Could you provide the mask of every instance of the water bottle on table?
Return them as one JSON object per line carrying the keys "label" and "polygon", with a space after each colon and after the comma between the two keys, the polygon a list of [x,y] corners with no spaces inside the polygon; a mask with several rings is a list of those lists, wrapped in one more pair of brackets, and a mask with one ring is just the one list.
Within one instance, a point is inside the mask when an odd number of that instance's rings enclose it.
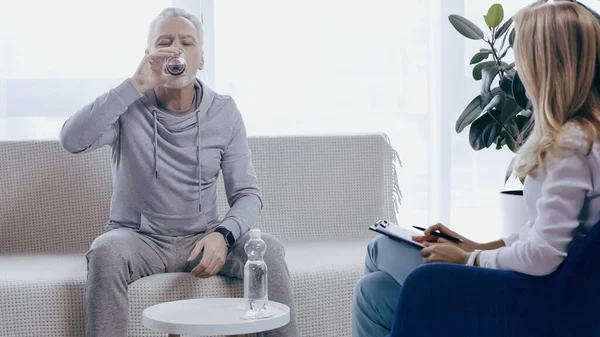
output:
{"label": "water bottle on table", "polygon": [[252,229],[250,232],[250,238],[246,243],[244,248],[248,258],[244,268],[244,296],[247,301],[246,318],[251,319],[262,318],[266,318],[270,316],[267,309],[268,301],[268,291],[267,266],[263,258],[268,247],[261,237],[261,231],[258,229]]}

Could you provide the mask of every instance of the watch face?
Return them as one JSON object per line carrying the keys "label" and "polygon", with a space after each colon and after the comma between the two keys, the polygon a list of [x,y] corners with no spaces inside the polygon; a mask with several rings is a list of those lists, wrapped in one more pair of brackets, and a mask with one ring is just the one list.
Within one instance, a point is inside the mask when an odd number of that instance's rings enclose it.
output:
{"label": "watch face", "polygon": [[227,239],[228,245],[230,245],[231,246],[234,242],[234,238],[232,232],[228,232],[226,236],[226,241]]}
{"label": "watch face", "polygon": [[215,231],[220,233],[223,235],[228,246],[230,246],[235,242],[232,232],[226,229],[227,228],[219,227],[221,228],[217,228]]}

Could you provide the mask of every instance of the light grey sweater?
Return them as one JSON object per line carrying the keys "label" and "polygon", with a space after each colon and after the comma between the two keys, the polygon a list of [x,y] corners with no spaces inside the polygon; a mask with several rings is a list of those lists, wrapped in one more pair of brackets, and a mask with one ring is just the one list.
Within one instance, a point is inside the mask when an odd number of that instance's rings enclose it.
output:
{"label": "light grey sweater", "polygon": [[543,166],[537,168],[525,179],[524,198],[529,216],[529,220],[520,231],[504,239],[506,246],[498,249],[481,252],[479,256],[480,266],[495,269],[511,270],[531,275],[547,275],[556,270],[566,257],[572,241],[581,240],[585,235],[600,219],[600,139],[594,142],[591,152],[588,155],[588,143],[580,129],[569,125],[566,140],[573,144],[572,149],[559,156],[549,156]]}
{"label": "light grey sweater", "polygon": [[[66,121],[59,136],[62,146],[71,153],[85,153],[107,145],[112,147],[113,194],[111,199],[109,224],[137,229],[141,232],[172,236],[181,236],[210,231],[220,225],[232,231],[236,239],[251,228],[256,222],[262,207],[260,192],[252,163],[243,119],[233,100],[229,97],[217,94],[198,80],[195,86],[197,103],[194,111],[179,117],[158,109],[153,90],[142,95],[128,78],[122,83],[84,107]],[[230,210],[223,220],[219,221],[216,200],[216,180],[222,170]]]}

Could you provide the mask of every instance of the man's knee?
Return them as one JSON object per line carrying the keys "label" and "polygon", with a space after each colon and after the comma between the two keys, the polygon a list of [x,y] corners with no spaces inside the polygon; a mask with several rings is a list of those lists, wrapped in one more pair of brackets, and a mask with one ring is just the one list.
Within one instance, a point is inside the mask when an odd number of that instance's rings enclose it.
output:
{"label": "man's knee", "polygon": [[124,230],[119,230],[117,229],[103,234],[95,239],[86,255],[88,263],[96,268],[109,267],[113,266],[116,264],[124,263],[128,260],[130,245],[130,235]]}
{"label": "man's knee", "polygon": [[[269,269],[269,273],[281,274],[282,269],[287,270],[287,266],[285,262],[285,254],[283,246],[280,241],[270,234],[262,232],[261,235],[262,240],[267,244],[267,250],[263,258]],[[250,234],[247,232],[239,238],[233,251],[228,256],[227,260],[220,273],[223,275],[241,278],[243,277],[243,268],[247,260],[247,256],[244,247],[245,243],[250,239]]]}
{"label": "man's knee", "polygon": [[282,243],[276,238],[272,235],[267,233],[262,233],[261,237],[265,242],[267,246],[267,250],[263,258],[269,269],[269,271],[277,274],[288,273],[287,265],[285,259],[285,250]]}
{"label": "man's knee", "polygon": [[270,234],[266,233],[262,233],[261,237],[265,242],[267,246],[267,251],[265,255],[265,260],[269,259],[270,260],[279,260],[285,258],[285,250],[282,243],[276,238]]}

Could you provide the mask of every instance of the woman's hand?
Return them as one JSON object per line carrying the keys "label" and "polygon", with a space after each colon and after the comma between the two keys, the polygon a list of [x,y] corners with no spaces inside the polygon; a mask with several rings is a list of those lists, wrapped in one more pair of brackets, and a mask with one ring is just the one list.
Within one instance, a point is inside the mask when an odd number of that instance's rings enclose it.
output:
{"label": "woman's hand", "polygon": [[420,253],[425,263],[438,262],[442,262],[460,264],[466,265],[469,257],[469,253],[465,251],[456,245],[447,243],[434,243],[425,241],[423,243],[425,246]]}
{"label": "woman's hand", "polygon": [[[427,228],[422,236],[414,236],[411,238],[415,241],[423,243],[442,243],[446,244],[453,245],[461,249],[465,252],[471,252],[477,249],[481,249],[481,244],[468,239],[461,235],[451,230],[445,226],[441,224],[437,224]],[[438,231],[458,238],[463,241],[460,243],[454,243],[450,241],[435,235],[431,233],[436,231]]]}

